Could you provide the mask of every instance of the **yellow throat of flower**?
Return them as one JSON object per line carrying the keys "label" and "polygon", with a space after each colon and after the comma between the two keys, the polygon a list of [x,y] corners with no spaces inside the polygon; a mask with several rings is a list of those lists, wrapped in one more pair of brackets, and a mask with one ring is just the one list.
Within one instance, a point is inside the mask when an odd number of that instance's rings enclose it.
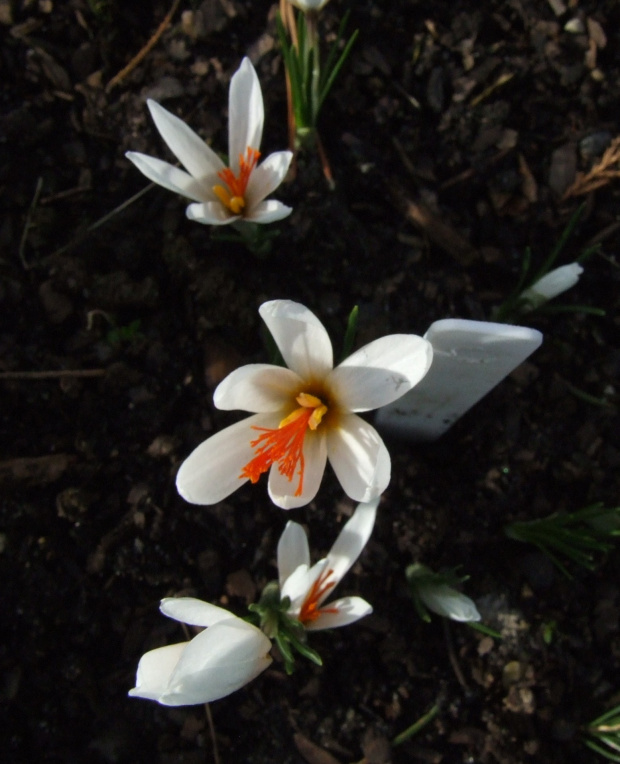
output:
{"label": "yellow throat of flower", "polygon": [[312,394],[302,392],[296,398],[299,407],[281,421],[277,429],[253,427],[263,433],[250,443],[256,455],[243,469],[240,478],[248,478],[255,484],[261,475],[269,469],[273,463],[277,463],[279,472],[291,481],[297,471],[299,481],[294,495],[299,496],[303,493],[304,462],[303,449],[304,439],[308,430],[316,431],[329,408],[320,399]]}
{"label": "yellow throat of flower", "polygon": [[260,157],[260,151],[247,146],[245,158],[241,153],[239,157],[239,171],[236,176],[230,167],[222,170],[217,174],[225,185],[214,185],[213,191],[223,205],[235,215],[241,214],[246,204],[245,194],[251,174]]}

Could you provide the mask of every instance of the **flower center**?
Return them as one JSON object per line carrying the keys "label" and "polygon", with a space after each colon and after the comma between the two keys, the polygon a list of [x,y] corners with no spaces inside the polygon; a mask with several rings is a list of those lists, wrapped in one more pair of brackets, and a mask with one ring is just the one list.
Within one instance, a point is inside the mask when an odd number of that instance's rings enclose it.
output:
{"label": "flower center", "polygon": [[257,455],[243,468],[240,478],[248,478],[255,484],[261,475],[269,469],[276,462],[280,473],[292,481],[296,471],[300,477],[294,496],[300,496],[303,491],[304,461],[303,451],[304,439],[308,429],[313,431],[317,429],[328,410],[319,398],[309,393],[302,393],[295,399],[300,406],[281,421],[277,429],[255,427],[251,428],[262,432],[261,436],[250,442]]}
{"label": "flower center", "polygon": [[320,609],[319,606],[321,600],[327,592],[335,586],[335,581],[328,581],[333,572],[332,568],[323,571],[315,581],[309,591],[301,607],[298,619],[304,625],[316,621],[321,614],[326,613],[338,613],[338,608],[326,608]]}
{"label": "flower center", "polygon": [[224,182],[225,186],[221,185],[217,185],[213,187],[213,191],[224,206],[228,208],[233,214],[238,215],[246,205],[245,195],[250,176],[260,157],[260,151],[247,146],[245,158],[242,153],[239,156],[239,172],[236,176],[231,168],[222,169],[217,176]]}

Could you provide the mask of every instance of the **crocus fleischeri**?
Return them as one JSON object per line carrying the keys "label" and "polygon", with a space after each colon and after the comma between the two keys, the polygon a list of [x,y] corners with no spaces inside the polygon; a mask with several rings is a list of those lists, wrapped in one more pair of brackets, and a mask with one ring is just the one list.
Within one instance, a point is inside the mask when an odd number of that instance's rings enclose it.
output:
{"label": "crocus fleischeri", "polygon": [[279,585],[281,598],[290,598],[288,614],[296,619],[308,630],[322,630],[348,625],[371,613],[372,606],[361,597],[351,596],[325,602],[339,582],[357,560],[372,533],[379,499],[360,504],[343,528],[336,541],[325,558],[310,567],[310,553],[306,533],[300,525],[289,521],[279,541],[277,553]]}
{"label": "crocus fleischeri", "polygon": [[169,617],[187,624],[206,628],[189,641],[157,648],[143,655],[137,669],[136,686],[128,693],[132,696],[154,700],[164,705],[173,706],[200,704],[223,698],[251,681],[270,665],[271,642],[261,630],[224,609],[193,598],[165,598],[160,605],[161,612]]}
{"label": "crocus fleischeri", "polygon": [[583,271],[583,267],[576,262],[561,266],[550,271],[521,293],[519,297],[521,304],[521,312],[531,311],[537,308],[576,285]]}
{"label": "crocus fleischeri", "polygon": [[152,100],[147,101],[151,115],[161,136],[187,172],[159,159],[137,152],[127,152],[126,155],[141,172],[152,181],[195,202],[186,208],[187,218],[203,224],[222,225],[240,221],[259,223],[271,223],[282,219],[291,213],[291,208],[278,201],[266,199],[281,183],[286,175],[292,158],[291,151],[274,152],[259,164],[264,117],[263,99],[259,81],[255,70],[248,58],[244,58],[238,70],[231,79],[229,95],[229,166],[183,121]]}
{"label": "crocus fleischeri", "polygon": [[428,341],[415,335],[391,335],[375,340],[355,352],[334,368],[332,346],[326,330],[316,316],[301,304],[285,300],[276,300],[262,304],[259,311],[273,337],[288,368],[265,364],[246,365],[229,374],[214,391],[214,404],[218,409],[254,412],[250,416],[214,435],[197,447],[182,464],[177,476],[177,487],[181,495],[191,503],[207,505],[219,502],[247,481],[257,482],[262,474],[269,471],[268,491],[272,501],[281,508],[287,509],[307,505],[317,493],[328,458],[346,494],[355,501],[368,502],[379,496],[389,484],[391,468],[389,453],[377,431],[358,414],[387,404],[401,397],[423,378],[432,363],[432,347]]}

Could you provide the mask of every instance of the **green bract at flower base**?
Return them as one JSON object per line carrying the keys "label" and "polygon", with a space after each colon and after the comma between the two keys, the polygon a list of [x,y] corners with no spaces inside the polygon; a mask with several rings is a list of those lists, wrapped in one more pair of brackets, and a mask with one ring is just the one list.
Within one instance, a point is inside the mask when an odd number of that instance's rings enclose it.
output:
{"label": "green bract at flower base", "polygon": [[307,505],[317,494],[328,459],[347,495],[355,501],[369,502],[381,495],[389,483],[391,467],[389,453],[376,430],[357,414],[377,408],[401,397],[422,379],[432,363],[432,348],[429,342],[415,335],[392,335],[378,339],[359,349],[334,368],[332,345],[326,330],[316,316],[303,305],[287,300],[276,300],[262,304],[259,310],[288,368],[266,364],[246,365],[234,371],[220,383],[214,394],[215,407],[225,410],[242,409],[252,415],[214,435],[196,448],[181,466],[176,480],[179,493],[190,503],[209,505],[221,501],[246,482],[257,483],[263,473],[269,472],[268,490],[272,501],[283,510]]}
{"label": "green bract at flower base", "polygon": [[293,210],[276,200],[265,200],[282,182],[288,171],[292,156],[290,151],[275,152],[259,163],[264,117],[263,98],[257,74],[248,58],[244,58],[239,69],[231,79],[229,95],[229,148],[230,166],[226,166],[217,154],[183,121],[152,100],[148,100],[147,104],[159,133],[187,172],[159,159],[135,152],[127,152],[126,156],[150,180],[195,202],[187,207],[186,214],[189,219],[200,223],[220,226],[238,222],[269,223],[283,219]]}

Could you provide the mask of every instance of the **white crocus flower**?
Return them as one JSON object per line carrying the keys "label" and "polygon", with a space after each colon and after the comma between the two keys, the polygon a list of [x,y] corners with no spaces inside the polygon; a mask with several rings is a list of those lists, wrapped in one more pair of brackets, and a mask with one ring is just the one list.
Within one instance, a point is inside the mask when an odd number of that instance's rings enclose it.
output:
{"label": "white crocus flower", "polygon": [[574,286],[578,281],[580,276],[583,272],[583,267],[576,262],[568,265],[561,266],[549,272],[530,287],[521,293],[520,299],[524,304],[521,309],[524,312],[534,310],[555,297]]}
{"label": "white crocus flower", "polygon": [[375,409],[401,397],[423,378],[432,363],[432,345],[416,335],[389,335],[363,346],[334,369],[332,346],[327,332],[316,316],[301,304],[285,300],[276,300],[262,304],[259,311],[289,368],[263,364],[246,365],[232,372],[215,390],[214,403],[217,408],[227,410],[239,409],[256,413],[211,437],[194,450],[181,466],[177,478],[177,489],[187,501],[197,504],[213,504],[222,500],[248,480],[256,483],[262,474],[269,471],[269,495],[275,504],[285,509],[307,505],[317,493],[328,458],[346,494],[355,500],[366,502],[378,497],[389,484],[391,464],[386,447],[374,428],[355,413]]}
{"label": "white crocus flower", "polygon": [[161,136],[187,172],[159,159],[135,152],[125,154],[143,174],[152,181],[195,202],[188,206],[186,213],[189,219],[205,224],[222,225],[240,220],[258,223],[271,223],[289,215],[293,209],[275,200],[264,201],[281,183],[286,175],[293,153],[286,151],[273,153],[258,165],[264,117],[263,98],[257,74],[249,59],[244,58],[238,70],[231,79],[229,95],[229,168],[225,165],[216,153],[183,121],[152,100],[147,101],[151,115]]}
{"label": "white crocus flower", "polygon": [[423,603],[428,609],[437,614],[455,621],[464,622],[479,621],[481,617],[474,603],[470,598],[444,583],[434,583],[430,581],[418,583],[417,588],[418,594]]}
{"label": "white crocus flower", "polygon": [[161,601],[161,612],[174,619],[190,625],[208,627],[190,641],[158,648],[146,653],[139,662],[135,686],[128,695],[154,700],[168,706],[201,704],[225,697],[251,681],[270,665],[271,642],[262,631],[224,609],[193,598],[167,598]]}
{"label": "white crocus flower", "polygon": [[357,559],[368,541],[374,525],[379,498],[371,502],[359,505],[344,527],[326,558],[310,567],[310,555],[306,533],[300,525],[292,521],[288,523],[279,541],[277,553],[279,581],[281,598],[290,597],[289,615],[297,619],[309,630],[319,630],[333,628],[350,624],[372,612],[372,606],[360,597],[353,596],[330,601],[323,607],[324,602]]}

